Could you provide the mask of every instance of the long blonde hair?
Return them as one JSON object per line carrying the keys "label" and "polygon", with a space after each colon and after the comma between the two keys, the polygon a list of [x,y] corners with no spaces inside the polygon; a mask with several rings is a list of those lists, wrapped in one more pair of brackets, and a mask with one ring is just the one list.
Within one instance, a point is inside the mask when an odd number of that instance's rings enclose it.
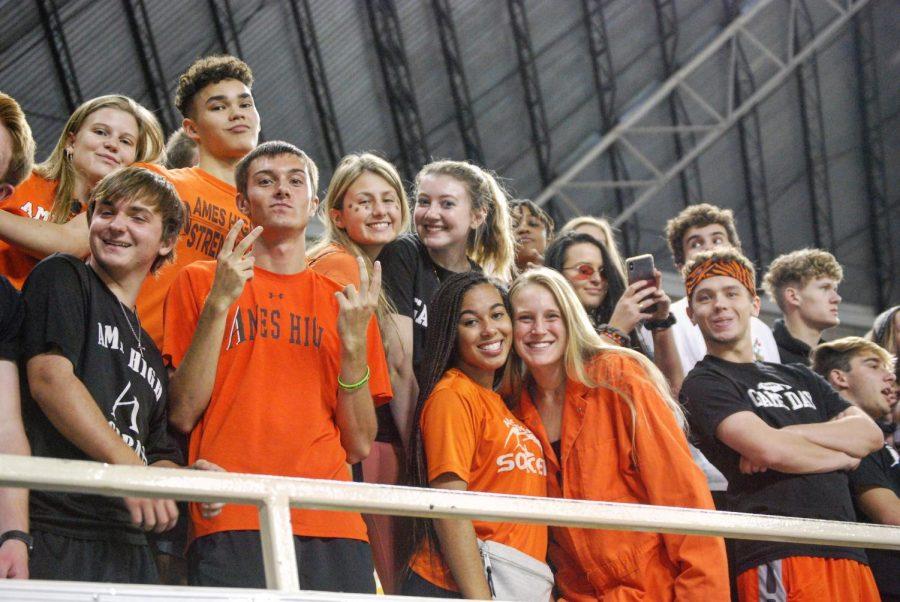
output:
{"label": "long blonde hair", "polygon": [[[630,408],[632,415],[632,440],[637,424],[637,410],[633,399],[625,393],[606,383],[595,381],[588,372],[587,365],[598,356],[605,354],[615,354],[633,359],[641,366],[647,378],[673,414],[679,426],[683,431],[687,429],[685,416],[681,407],[672,396],[671,390],[664,376],[650,360],[638,352],[606,343],[593,328],[587,314],[572,288],[562,275],[552,269],[540,267],[526,271],[517,278],[510,288],[509,297],[514,309],[515,294],[527,285],[539,285],[549,291],[557,303],[566,328],[567,336],[563,359],[567,377],[590,388],[604,387],[620,395]],[[513,399],[517,400],[528,377],[524,362],[513,353],[508,364],[508,376]]]}
{"label": "long blonde hair", "polygon": [[164,157],[165,142],[162,130],[156,117],[147,109],[132,99],[126,96],[115,94],[97,97],[82,103],[70,116],[52,152],[45,161],[35,166],[34,171],[43,178],[59,181],[54,198],[50,218],[54,223],[64,223],[68,221],[73,209],[73,196],[77,177],[73,164],[66,151],[70,135],[76,135],[90,114],[107,107],[130,113],[136,120],[138,127],[138,136],[135,149],[135,162],[157,162]]}
{"label": "long blonde hair", "polygon": [[493,174],[473,164],[463,161],[441,160],[426,164],[416,176],[416,186],[417,192],[422,178],[431,175],[443,175],[453,178],[464,185],[468,193],[473,211],[485,211],[485,221],[469,235],[466,248],[467,256],[478,264],[486,274],[507,282],[512,279],[515,267],[515,242],[509,209],[508,197]]}

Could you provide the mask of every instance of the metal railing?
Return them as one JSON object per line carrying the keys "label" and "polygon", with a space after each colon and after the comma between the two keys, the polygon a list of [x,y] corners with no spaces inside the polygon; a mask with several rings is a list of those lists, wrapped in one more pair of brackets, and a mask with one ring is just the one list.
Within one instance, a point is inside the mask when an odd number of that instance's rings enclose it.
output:
{"label": "metal railing", "polygon": [[299,592],[296,558],[291,534],[290,507],[436,518],[462,518],[575,527],[720,536],[731,538],[900,550],[900,527],[656,506],[477,493],[335,481],[176,469],[119,466],[92,462],[0,455],[0,486],[120,496],[138,496],[195,501],[214,501],[258,506],[267,587],[284,592]]}

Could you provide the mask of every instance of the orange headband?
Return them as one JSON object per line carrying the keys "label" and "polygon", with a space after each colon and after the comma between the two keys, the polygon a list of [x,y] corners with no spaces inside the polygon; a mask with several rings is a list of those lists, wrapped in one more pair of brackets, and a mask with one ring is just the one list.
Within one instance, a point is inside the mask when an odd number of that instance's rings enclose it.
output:
{"label": "orange headband", "polygon": [[750,291],[752,295],[756,295],[754,282],[751,271],[736,260],[717,257],[712,257],[694,266],[685,278],[685,286],[688,299],[691,299],[693,291],[703,280],[715,276],[726,276],[736,279]]}

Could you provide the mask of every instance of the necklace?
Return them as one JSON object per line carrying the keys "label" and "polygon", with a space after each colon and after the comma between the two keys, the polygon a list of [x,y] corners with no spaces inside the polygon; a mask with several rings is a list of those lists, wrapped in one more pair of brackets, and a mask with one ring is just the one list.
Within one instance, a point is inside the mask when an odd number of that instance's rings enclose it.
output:
{"label": "necklace", "polygon": [[137,343],[138,349],[141,356],[143,358],[145,350],[141,340],[141,327],[139,318],[135,312],[135,316],[137,323],[137,332],[134,327],[133,327],[122,302],[117,298],[121,311],[132,334]]}

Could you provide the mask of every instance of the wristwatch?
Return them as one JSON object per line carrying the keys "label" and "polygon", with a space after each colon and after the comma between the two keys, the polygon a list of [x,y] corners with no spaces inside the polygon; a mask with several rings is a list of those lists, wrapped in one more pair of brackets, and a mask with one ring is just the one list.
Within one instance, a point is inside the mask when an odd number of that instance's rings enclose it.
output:
{"label": "wristwatch", "polygon": [[29,534],[20,530],[10,530],[0,534],[0,547],[8,540],[18,540],[25,543],[29,553],[33,552],[33,537]]}
{"label": "wristwatch", "polygon": [[645,320],[643,323],[646,328],[651,331],[659,331],[667,329],[676,323],[676,317],[671,312],[665,319],[659,320]]}

